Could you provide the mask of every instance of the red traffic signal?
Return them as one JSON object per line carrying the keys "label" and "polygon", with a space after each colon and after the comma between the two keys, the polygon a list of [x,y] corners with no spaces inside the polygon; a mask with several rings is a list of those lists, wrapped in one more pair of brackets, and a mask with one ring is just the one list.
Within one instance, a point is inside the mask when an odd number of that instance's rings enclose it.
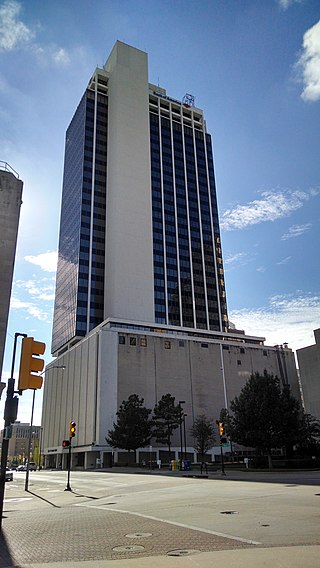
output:
{"label": "red traffic signal", "polygon": [[63,440],[62,445],[63,448],[66,448],[70,446],[70,441],[68,440]]}

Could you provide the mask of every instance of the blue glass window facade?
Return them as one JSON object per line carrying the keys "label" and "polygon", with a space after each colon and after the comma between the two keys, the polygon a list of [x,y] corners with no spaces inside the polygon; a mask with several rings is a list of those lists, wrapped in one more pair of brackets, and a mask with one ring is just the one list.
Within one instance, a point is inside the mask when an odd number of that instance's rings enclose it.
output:
{"label": "blue glass window facade", "polygon": [[150,133],[153,227],[154,277],[155,321],[164,324],[221,331],[227,331],[227,312],[215,185],[211,138],[204,130],[194,126],[190,111],[186,122],[183,116],[162,111],[163,105],[162,100],[156,110],[154,101],[150,109]]}
{"label": "blue glass window facade", "polygon": [[107,153],[108,97],[87,88],[67,131],[66,138],[63,186],[61,213],[58,262],[52,344],[52,352],[54,353],[74,337],[83,336],[97,325],[103,321],[104,309],[105,237]]}

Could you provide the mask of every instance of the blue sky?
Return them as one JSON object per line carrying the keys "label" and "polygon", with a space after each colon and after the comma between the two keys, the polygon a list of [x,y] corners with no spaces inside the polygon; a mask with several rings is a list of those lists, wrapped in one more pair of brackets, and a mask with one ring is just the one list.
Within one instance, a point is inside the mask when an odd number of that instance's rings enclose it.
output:
{"label": "blue sky", "polygon": [[[169,95],[180,100],[186,92],[195,95],[196,106],[204,109],[208,130],[213,136],[218,201],[220,213],[229,319],[249,334],[265,336],[269,345],[286,342],[294,349],[313,343],[313,329],[320,327],[319,255],[320,218],[320,4],[318,0],[157,0],[52,0],[0,1],[0,159],[9,163],[24,181],[24,188],[3,377],[9,376],[14,332],[23,332],[47,343],[46,361],[50,361],[51,332],[62,179],[65,132],[95,66],[103,66],[117,38],[149,53],[149,80],[166,88]],[[18,419],[30,421],[31,395],[25,392],[20,402]],[[41,395],[38,391],[36,398],[35,423],[40,423]]]}

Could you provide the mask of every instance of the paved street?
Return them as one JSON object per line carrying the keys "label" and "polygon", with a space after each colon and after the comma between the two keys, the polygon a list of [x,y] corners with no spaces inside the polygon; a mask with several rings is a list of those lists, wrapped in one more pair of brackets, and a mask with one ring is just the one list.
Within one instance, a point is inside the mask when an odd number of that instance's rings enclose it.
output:
{"label": "paved street", "polygon": [[103,566],[138,568],[153,564],[153,568],[182,566],[188,560],[187,567],[212,567],[214,558],[228,567],[259,566],[318,568],[320,564],[320,472],[267,473],[233,472],[224,477],[214,472],[207,478],[183,477],[179,472],[166,475],[148,472],[124,472],[114,469],[107,472],[71,472],[71,492],[65,492],[67,472],[30,472],[29,492],[24,491],[25,473],[15,473],[13,482],[6,484],[2,540],[0,550],[0,566],[48,566],[58,563],[69,568],[74,565]]}

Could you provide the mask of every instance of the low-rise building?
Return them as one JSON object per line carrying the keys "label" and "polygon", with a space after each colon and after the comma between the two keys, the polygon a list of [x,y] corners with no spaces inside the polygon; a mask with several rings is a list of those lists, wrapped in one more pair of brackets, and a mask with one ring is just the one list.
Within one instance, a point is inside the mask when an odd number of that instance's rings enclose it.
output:
{"label": "low-rise building", "polygon": [[[98,464],[109,466],[112,461],[124,461],[127,455],[123,452],[113,452],[106,442],[106,436],[116,420],[116,413],[121,403],[134,393],[144,398],[145,406],[152,409],[163,395],[169,393],[175,397],[177,403],[182,399],[185,416],[186,447],[188,456],[193,462],[197,460],[190,431],[196,417],[202,413],[215,423],[222,408],[229,408],[230,402],[240,391],[252,373],[266,370],[290,385],[293,394],[300,400],[299,386],[293,351],[286,346],[266,347],[263,338],[246,336],[243,332],[233,330],[228,333],[214,332],[122,321],[107,320],[49,365],[46,369],[42,418],[43,434],[43,449],[46,467],[66,467],[68,450],[63,450],[62,441],[69,438],[70,420],[76,421],[76,435],[72,440],[72,467],[94,468]],[[148,461],[150,451],[153,459],[169,462],[168,449],[152,441],[152,448],[142,448],[137,453],[137,461]],[[179,428],[172,438],[172,448],[178,460],[180,449]],[[221,450],[217,444],[208,454],[208,459],[214,460]],[[66,367],[63,373],[57,367],[62,365]]]}
{"label": "low-rise building", "polygon": [[[16,421],[11,427],[11,436],[9,440],[8,457],[8,462],[12,462],[25,463],[28,458],[28,449],[30,433],[30,425],[27,423],[23,423]],[[41,436],[41,427],[32,425],[30,459],[34,461],[34,455],[39,456],[39,449],[41,444],[40,440]],[[3,431],[1,431],[1,439],[3,439]]]}
{"label": "low-rise building", "polygon": [[297,356],[300,374],[300,378],[305,411],[319,419],[320,419],[320,327],[314,331],[315,343],[316,344],[297,350]]}

